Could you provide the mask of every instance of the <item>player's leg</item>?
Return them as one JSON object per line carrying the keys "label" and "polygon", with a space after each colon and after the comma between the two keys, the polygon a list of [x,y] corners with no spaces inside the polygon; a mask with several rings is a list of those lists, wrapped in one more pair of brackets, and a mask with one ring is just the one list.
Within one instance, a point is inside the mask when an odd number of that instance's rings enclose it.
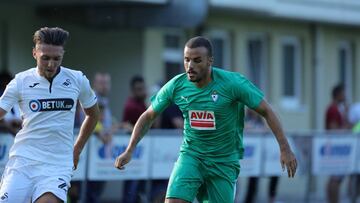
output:
{"label": "player's leg", "polygon": [[26,163],[23,159],[15,157],[11,157],[8,162],[3,173],[2,178],[0,184],[0,202],[12,203],[25,202],[30,202],[33,188],[33,184],[31,179],[26,174],[27,170]]}
{"label": "player's leg", "polygon": [[35,203],[60,203],[64,202],[64,201],[60,199],[55,195],[49,192],[47,192],[43,194],[37,199],[36,199]]}
{"label": "player's leg", "polygon": [[25,175],[17,170],[13,170],[5,169],[0,185],[0,203],[4,202],[9,203],[30,202],[31,198],[32,187],[32,183],[30,179]]}
{"label": "player's leg", "polygon": [[327,194],[328,202],[331,203],[337,203],[339,202],[339,198],[340,188],[343,177],[341,176],[330,176],[327,185]]}
{"label": "player's leg", "polygon": [[167,189],[166,200],[165,202],[170,203],[182,203],[191,202],[194,200],[200,186],[203,182],[203,177],[202,173],[203,169],[201,165],[199,160],[194,157],[187,155],[181,154],[178,159],[172,172]]}
{"label": "player's leg", "polygon": [[198,198],[199,202],[206,203],[208,202],[213,203],[211,202],[234,203],[235,193],[235,186],[236,182],[239,172],[240,167],[238,163],[213,163],[207,164],[207,169],[209,172],[209,176],[205,180],[205,184],[207,192],[207,195],[204,195],[202,199]]}
{"label": "player's leg", "polygon": [[34,182],[34,190],[32,198],[32,202],[40,203],[47,202],[47,201],[56,203],[61,202],[67,202],[67,194],[69,187],[70,189],[70,184],[71,176],[73,172],[71,167],[66,167],[50,164],[46,164],[42,163],[36,167],[38,167],[40,171],[36,174],[36,178]]}
{"label": "player's leg", "polygon": [[33,197],[33,202],[39,203],[48,202],[45,200],[49,200],[49,202],[55,202],[53,203],[62,202],[66,202],[67,198],[67,192],[70,186],[70,175],[69,177],[63,176],[57,175],[59,176],[53,176],[49,177],[43,176],[44,177],[39,177],[37,182],[35,183]]}

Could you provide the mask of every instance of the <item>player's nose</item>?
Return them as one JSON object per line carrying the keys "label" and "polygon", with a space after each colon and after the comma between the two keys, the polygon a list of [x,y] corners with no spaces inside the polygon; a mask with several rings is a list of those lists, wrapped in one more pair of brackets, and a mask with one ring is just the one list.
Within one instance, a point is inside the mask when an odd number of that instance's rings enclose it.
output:
{"label": "player's nose", "polygon": [[54,68],[56,66],[56,62],[53,60],[49,60],[48,63],[48,67],[50,68]]}

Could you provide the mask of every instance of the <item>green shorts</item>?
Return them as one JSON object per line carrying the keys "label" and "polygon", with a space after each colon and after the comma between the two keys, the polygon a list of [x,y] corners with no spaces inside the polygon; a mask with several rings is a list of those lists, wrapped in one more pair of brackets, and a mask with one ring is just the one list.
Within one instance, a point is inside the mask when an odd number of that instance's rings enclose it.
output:
{"label": "green shorts", "polygon": [[196,197],[199,202],[222,203],[234,203],[234,188],[240,169],[239,162],[216,162],[201,160],[189,154],[181,153],[175,165],[170,178],[166,196],[166,198],[172,198],[181,199],[190,202],[192,202]]}

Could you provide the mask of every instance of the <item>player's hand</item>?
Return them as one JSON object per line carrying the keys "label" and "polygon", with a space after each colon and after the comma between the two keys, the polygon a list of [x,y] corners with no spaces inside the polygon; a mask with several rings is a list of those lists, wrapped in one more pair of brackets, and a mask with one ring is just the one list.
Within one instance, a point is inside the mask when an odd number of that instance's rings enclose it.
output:
{"label": "player's hand", "polygon": [[293,178],[295,175],[297,168],[297,161],[294,154],[291,150],[287,150],[285,151],[281,151],[281,155],[280,160],[281,158],[281,165],[284,172],[285,168],[287,169],[288,177]]}
{"label": "player's hand", "polygon": [[114,164],[115,167],[121,170],[125,169],[125,165],[130,162],[132,154],[129,152],[126,151],[124,152],[117,157]]}
{"label": "player's hand", "polygon": [[73,170],[76,170],[77,168],[78,163],[80,158],[80,154],[81,152],[77,150],[75,149],[77,148],[74,148],[73,155]]}

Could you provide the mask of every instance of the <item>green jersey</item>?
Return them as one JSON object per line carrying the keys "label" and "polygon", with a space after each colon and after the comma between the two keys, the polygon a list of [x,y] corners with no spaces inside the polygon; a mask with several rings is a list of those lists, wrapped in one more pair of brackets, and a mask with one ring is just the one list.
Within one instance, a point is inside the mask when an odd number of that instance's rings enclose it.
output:
{"label": "green jersey", "polygon": [[243,135],[244,109],[245,105],[253,109],[258,107],[263,98],[263,93],[247,79],[239,73],[227,71],[212,67],[212,74],[211,72],[212,81],[205,87],[199,88],[192,82],[188,80],[186,73],[178,75],[165,84],[151,100],[151,105],[155,112],[160,113],[172,103],[176,103],[182,112],[184,120],[184,137],[180,152],[183,153],[189,153],[199,158],[219,162],[236,161],[243,157],[243,146],[242,139]]}

